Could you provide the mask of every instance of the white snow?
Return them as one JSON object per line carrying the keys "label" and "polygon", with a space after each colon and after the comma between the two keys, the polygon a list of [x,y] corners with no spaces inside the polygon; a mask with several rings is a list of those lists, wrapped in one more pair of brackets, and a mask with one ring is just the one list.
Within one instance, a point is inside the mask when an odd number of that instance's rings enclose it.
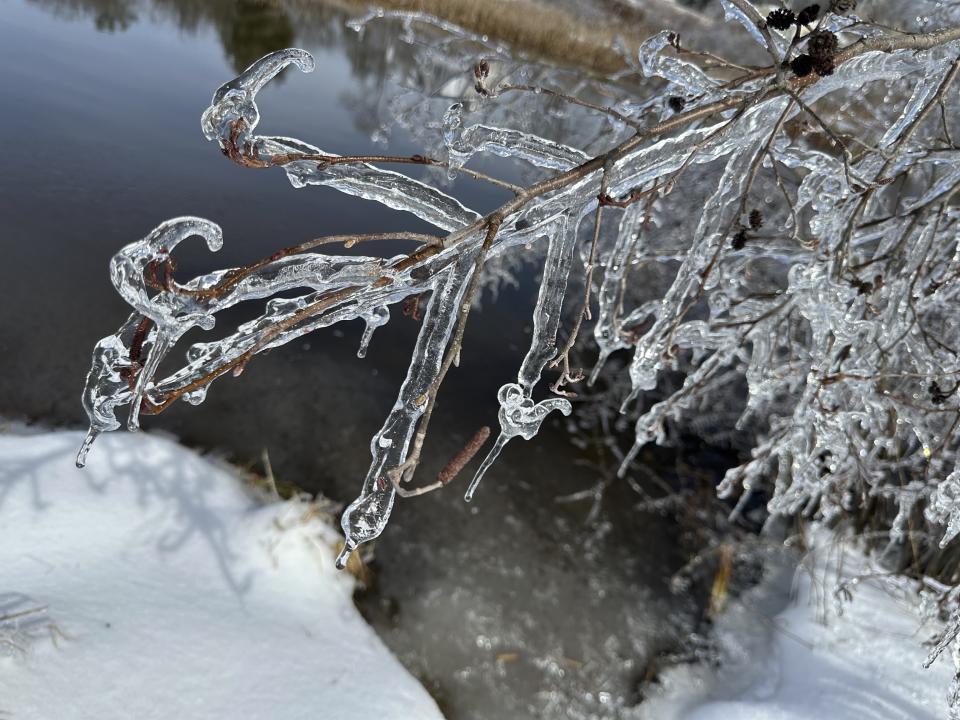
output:
{"label": "white snow", "polygon": [[[334,570],[334,530],[305,503],[293,501],[263,505],[231,471],[169,441],[142,433],[103,436],[86,469],[77,471],[72,460],[82,437],[79,433],[16,433],[0,434],[0,720],[211,718],[345,720],[364,718],[415,720],[442,717],[433,700],[384,647],[354,609],[350,576]],[[820,533],[806,569],[796,574],[795,598],[784,606],[775,589],[789,590],[793,573],[787,567],[728,605],[713,625],[723,659],[718,669],[696,664],[664,671],[660,693],[639,708],[643,716],[660,720],[933,720],[948,717],[947,693],[954,670],[948,652],[927,671],[921,665],[939,628],[921,624],[917,601],[908,584],[879,574],[847,542],[840,550]],[[834,588],[859,576],[851,585],[852,601],[836,603]]]}
{"label": "white snow", "polygon": [[386,649],[353,607],[351,576],[334,570],[333,531],[301,502],[263,504],[253,499],[231,471],[167,440],[143,434],[103,436],[84,471],[73,467],[82,434],[65,432],[0,434],[0,619],[0,674],[0,716],[3,720],[138,719],[337,719],[367,718],[412,720],[442,718],[433,700]]}
{"label": "white snow", "polygon": [[[663,692],[644,707],[645,717],[661,720],[821,720],[945,720],[948,716],[948,692],[954,671],[948,652],[926,671],[922,666],[931,648],[929,642],[942,627],[922,623],[918,598],[910,582],[877,571],[849,542],[838,543],[822,531],[813,535],[815,547],[796,576],[786,567],[724,610],[714,626],[723,662],[714,671],[703,666],[676,667],[664,674]],[[834,590],[846,582],[851,594],[839,603]],[[788,594],[794,578],[793,599],[772,597],[776,587]],[[786,608],[769,613],[764,604],[780,604],[787,599]]]}

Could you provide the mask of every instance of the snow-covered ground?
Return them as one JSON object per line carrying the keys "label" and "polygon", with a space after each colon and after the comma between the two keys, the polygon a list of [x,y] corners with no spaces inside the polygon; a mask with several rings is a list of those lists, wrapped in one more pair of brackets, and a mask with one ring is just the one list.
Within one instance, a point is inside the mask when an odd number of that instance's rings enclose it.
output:
{"label": "snow-covered ground", "polygon": [[946,720],[949,714],[948,695],[954,668],[948,651],[927,670],[922,666],[931,649],[930,642],[943,627],[922,622],[917,595],[910,582],[876,570],[850,542],[840,543],[826,531],[811,532],[812,549],[797,574],[787,564],[772,572],[763,583],[724,610],[714,625],[722,659],[719,669],[700,666],[675,667],[664,674],[662,694],[644,707],[644,717],[659,720],[874,720]]}
{"label": "snow-covered ground", "polygon": [[[157,436],[118,434],[102,437],[83,472],[72,465],[80,433],[28,433],[18,427],[0,435],[0,720],[265,718],[416,720],[442,717],[433,700],[387,651],[351,604],[351,576],[334,571],[335,532],[304,503],[256,501],[231,470]],[[937,628],[921,625],[914,595],[885,577],[871,577],[866,560],[848,545],[839,549],[819,534],[809,570],[796,575],[796,600],[785,602],[793,573],[787,566],[725,609],[714,625],[724,662],[719,667],[681,666],[663,672],[661,692],[638,708],[640,716],[657,720],[933,720],[948,717],[946,696],[954,668],[946,655],[926,671],[921,667]],[[845,581],[852,596],[838,616],[834,588]]]}
{"label": "snow-covered ground", "polygon": [[334,571],[334,532],[301,502],[263,504],[253,500],[233,473],[165,439],[143,434],[117,434],[101,438],[84,471],[74,468],[74,457],[83,435],[65,432],[33,434],[15,430],[0,435],[0,720],[223,719],[441,719],[434,701],[388,652],[351,603],[351,576]]}

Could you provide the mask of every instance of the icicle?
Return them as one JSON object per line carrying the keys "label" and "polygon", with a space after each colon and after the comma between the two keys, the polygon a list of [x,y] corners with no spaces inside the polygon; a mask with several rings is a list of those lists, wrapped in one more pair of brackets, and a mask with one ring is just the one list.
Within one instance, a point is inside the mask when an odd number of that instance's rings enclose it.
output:
{"label": "icicle", "polygon": [[572,412],[572,406],[568,400],[561,398],[551,398],[535,403],[519,384],[509,383],[501,387],[498,393],[500,408],[498,414],[501,430],[493,448],[484,460],[471,482],[464,498],[467,503],[471,501],[485,473],[495,461],[509,440],[519,436],[526,440],[533,438],[539,430],[542,423],[550,412],[557,410],[566,416]]}
{"label": "icicle", "polygon": [[665,440],[663,425],[670,414],[676,411],[678,401],[693,389],[702,385],[711,375],[728,362],[735,348],[726,348],[715,352],[692,373],[685,379],[683,388],[665,400],[655,405],[636,420],[633,445],[622,461],[618,471],[618,477],[624,477],[638,453],[647,443],[655,441],[661,443]]}
{"label": "icicle", "polygon": [[614,351],[631,347],[621,335],[621,325],[617,318],[620,298],[630,256],[636,250],[637,238],[642,223],[646,215],[646,210],[643,204],[635,203],[625,210],[620,222],[615,245],[605,263],[603,279],[598,296],[599,312],[594,329],[594,336],[599,352],[598,359],[589,379],[589,384],[593,385],[606,361]]}
{"label": "icicle", "polygon": [[130,409],[127,428],[131,431],[139,430],[139,416],[144,396],[151,381],[161,361],[171,347],[173,339],[165,327],[158,326],[156,330],[147,356],[147,360],[138,374],[130,405]]}
{"label": "icicle", "polygon": [[365,327],[357,353],[358,358],[364,358],[373,335],[374,331],[388,322],[390,317],[389,308],[385,306],[378,306],[362,316],[365,322]]}
{"label": "icicle", "polygon": [[936,94],[954,57],[952,53],[951,55],[945,55],[936,63],[927,63],[924,67],[924,72],[914,86],[913,92],[900,115],[894,123],[890,125],[878,143],[878,147],[885,148],[891,146],[901,135],[910,123],[914,121],[921,111],[926,107]]}
{"label": "icicle", "polygon": [[81,468],[85,467],[88,454],[94,442],[100,433],[95,427],[91,425],[86,434],[75,461],[76,467]]}
{"label": "icicle", "polygon": [[444,114],[442,122],[442,131],[444,142],[448,152],[448,176],[451,180],[455,178],[457,170],[469,159],[472,153],[462,149],[462,138],[464,130],[463,117],[464,108],[462,103],[457,102],[450,106]]}
{"label": "icicle", "polygon": [[[111,259],[110,275],[116,290],[136,311],[118,333],[103,339],[96,346],[83,395],[84,405],[91,422],[91,439],[101,432],[119,428],[115,413],[116,406],[132,402],[129,424],[131,429],[137,429],[140,404],[155,371],[170,345],[191,328],[197,326],[210,330],[214,317],[192,301],[163,293],[150,297],[145,276],[147,272],[162,273],[171,251],[184,239],[193,235],[204,237],[211,252],[222,246],[222,234],[218,225],[199,218],[183,217],[164,222],[143,239],[125,247]],[[146,361],[131,359],[129,350],[120,336],[133,336],[143,319],[150,320],[152,339],[140,338],[141,345],[150,345]],[[136,388],[131,392],[123,373],[137,372]],[[89,451],[89,443],[85,443],[82,455]]]}

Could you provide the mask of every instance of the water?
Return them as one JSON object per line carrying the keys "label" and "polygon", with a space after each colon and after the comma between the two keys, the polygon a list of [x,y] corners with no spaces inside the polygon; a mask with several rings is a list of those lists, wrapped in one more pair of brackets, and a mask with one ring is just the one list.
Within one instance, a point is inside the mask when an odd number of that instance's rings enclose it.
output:
{"label": "water", "polygon": [[[379,131],[378,94],[387,63],[398,62],[390,27],[362,36],[344,28],[345,12],[320,4],[295,6],[180,0],[0,0],[0,137],[4,137],[4,164],[0,176],[0,287],[0,415],[75,427],[85,423],[79,394],[95,341],[118,326],[128,311],[107,281],[108,260],[120,246],[141,237],[165,218],[189,213],[221,224],[226,241],[213,266],[201,242],[183,246],[178,277],[244,263],[322,234],[429,229],[417,220],[321,187],[294,191],[280,172],[245,170],[227,161],[200,133],[199,117],[215,88],[267,51],[296,44],[315,55],[319,71],[307,77],[292,72],[263,90],[261,132],[292,135],[341,153],[379,151],[412,155],[422,147],[399,129],[384,147],[370,140]],[[376,547],[375,581],[358,602],[386,642],[438,698],[450,718],[621,717],[637,699],[634,685],[661,647],[671,646],[683,626],[672,610],[693,611],[669,596],[665,578],[683,562],[674,527],[662,517],[631,512],[632,498],[622,485],[613,487],[599,525],[585,526],[586,504],[554,505],[553,497],[589,487],[595,480],[551,417],[536,442],[512,442],[472,505],[462,503],[463,477],[449,491],[399,503],[390,528]],[[321,332],[253,361],[240,379],[220,379],[199,408],[179,403],[157,418],[144,418],[145,429],[172,432],[190,445],[222,452],[239,464],[253,464],[266,447],[278,479],[345,501],[355,495],[368,463],[370,438],[393,403],[416,335],[416,321],[398,316],[375,334],[364,361],[355,357],[363,325]],[[506,288],[470,322],[461,367],[452,371],[438,402],[421,477],[430,479],[481,425],[495,425],[498,387],[515,376],[530,338],[529,315],[537,290],[528,273],[519,288]],[[481,211],[494,208],[504,192],[463,180],[454,188],[459,197]]]}

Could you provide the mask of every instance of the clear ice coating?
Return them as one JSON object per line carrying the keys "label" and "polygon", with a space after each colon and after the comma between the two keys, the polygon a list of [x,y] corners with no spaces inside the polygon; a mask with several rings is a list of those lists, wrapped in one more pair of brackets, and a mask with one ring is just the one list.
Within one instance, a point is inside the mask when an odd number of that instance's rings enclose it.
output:
{"label": "clear ice coating", "polygon": [[[161,360],[183,333],[196,325],[208,330],[214,326],[214,316],[191,299],[184,299],[168,294],[150,296],[146,279],[147,269],[160,267],[169,260],[171,251],[183,240],[194,235],[204,238],[210,251],[217,251],[222,245],[222,232],[216,224],[200,218],[182,217],[164,222],[141,240],[126,246],[110,261],[110,278],[118,293],[134,309],[134,313],[116,335],[106,337],[97,344],[83,395],[83,403],[90,419],[90,429],[77,458],[77,465],[82,467],[96,435],[121,427],[114,412],[118,405],[129,404],[128,430],[138,429],[141,405]],[[123,335],[131,338],[125,345]]]}
{"label": "clear ice coating", "polygon": [[590,160],[585,152],[532,134],[506,128],[490,127],[479,123],[463,127],[463,105],[457,102],[449,108],[443,118],[444,139],[447,147],[450,167],[454,170],[462,166],[477,153],[490,153],[498,156],[521,159],[539,167],[556,170],[568,170]]}
{"label": "clear ice coating", "polygon": [[299,188],[308,185],[331,186],[345,193],[379,202],[393,209],[411,212],[422,220],[448,231],[457,230],[479,219],[479,215],[463,206],[460,202],[437,189],[397,172],[380,169],[368,164],[331,164],[314,160],[291,162],[287,157],[298,156],[336,158],[336,154],[323,152],[319,148],[291,138],[258,136],[253,133],[261,117],[255,99],[260,89],[291,63],[306,73],[314,69],[314,60],[305,50],[289,49],[272,53],[254,63],[238,77],[222,86],[214,94],[211,106],[202,114],[201,125],[207,139],[218,141],[227,153],[233,153],[254,166],[283,165],[291,184]]}
{"label": "clear ice coating", "polygon": [[[628,475],[645,443],[668,441],[675,427],[739,447],[747,460],[727,473],[718,491],[737,500],[735,515],[761,490],[772,512],[810,512],[828,520],[879,498],[898,505],[888,533],[893,544],[907,542],[921,516],[931,537],[946,544],[960,535],[960,472],[958,464],[960,255],[956,196],[960,189],[957,84],[951,85],[959,49],[955,40],[924,51],[862,52],[799,91],[802,102],[836,131],[834,138],[768,75],[754,76],[732,89],[709,65],[677,52],[669,32],[647,39],[613,82],[512,59],[503,48],[425,14],[374,12],[356,24],[358,31],[384,18],[403,23],[411,59],[431,94],[410,92],[411,78],[397,62],[388,69],[392,85],[369,111],[421,138],[431,157],[447,160],[453,173],[479,157],[515,159],[534,180],[566,178],[510,207],[488,250],[482,282],[509,281],[520,264],[536,258],[543,266],[529,347],[517,375],[498,390],[500,434],[469,485],[468,500],[511,438],[532,439],[551,412],[571,413],[571,402],[539,387],[582,295],[589,244],[579,226],[595,213],[602,186],[609,197],[637,201],[605,208],[592,284],[593,312],[574,351],[593,365],[589,381],[606,399],[590,409],[604,425],[632,429],[632,447],[620,450],[621,472]],[[203,402],[212,377],[240,372],[251,357],[323,327],[357,319],[365,324],[360,357],[395,305],[412,296],[429,296],[421,330],[396,402],[370,444],[371,462],[359,494],[342,516],[345,545],[338,562],[383,531],[395,502],[394,473],[406,461],[452,338],[484,237],[483,217],[437,186],[367,163],[346,161],[295,138],[258,136],[257,92],[289,64],[309,73],[314,60],[301,49],[270,54],[218,90],[202,119],[203,133],[239,165],[281,168],[293,186],[324,185],[411,214],[438,229],[443,245],[392,258],[347,256],[311,250],[269,259],[254,266],[215,271],[178,285],[167,276],[168,258],[179,241],[197,234],[215,251],[222,240],[216,224],[196,218],[173,219],[121,251],[111,264],[111,280],[132,311],[122,326],[97,344],[83,397],[91,428],[77,461],[81,464],[97,434],[121,427],[118,410],[127,406],[126,426],[178,399]],[[477,97],[470,71],[478,57],[494,58],[496,83],[546,87],[608,103],[646,128],[672,122],[663,132],[636,134],[615,118],[527,91]],[[263,313],[217,340],[191,344],[180,367],[161,375],[188,328],[210,329],[218,311],[248,300],[269,300]],[[760,32],[749,4],[722,1],[729,20],[742,24],[757,43],[781,56],[790,47],[788,37]],[[843,45],[886,31],[828,16],[823,27],[844,28]],[[744,103],[685,120],[683,113],[731,97]],[[664,112],[666,94],[686,99],[684,112]],[[578,167],[620,145],[606,166]],[[445,34],[417,35],[428,24]]]}
{"label": "clear ice coating", "polygon": [[676,41],[677,35],[670,31],[662,31],[643,42],[639,47],[638,56],[641,71],[648,77],[661,77],[683,92],[694,92],[698,96],[704,96],[707,100],[715,96],[720,83],[694,64],[664,53],[664,49]]}

